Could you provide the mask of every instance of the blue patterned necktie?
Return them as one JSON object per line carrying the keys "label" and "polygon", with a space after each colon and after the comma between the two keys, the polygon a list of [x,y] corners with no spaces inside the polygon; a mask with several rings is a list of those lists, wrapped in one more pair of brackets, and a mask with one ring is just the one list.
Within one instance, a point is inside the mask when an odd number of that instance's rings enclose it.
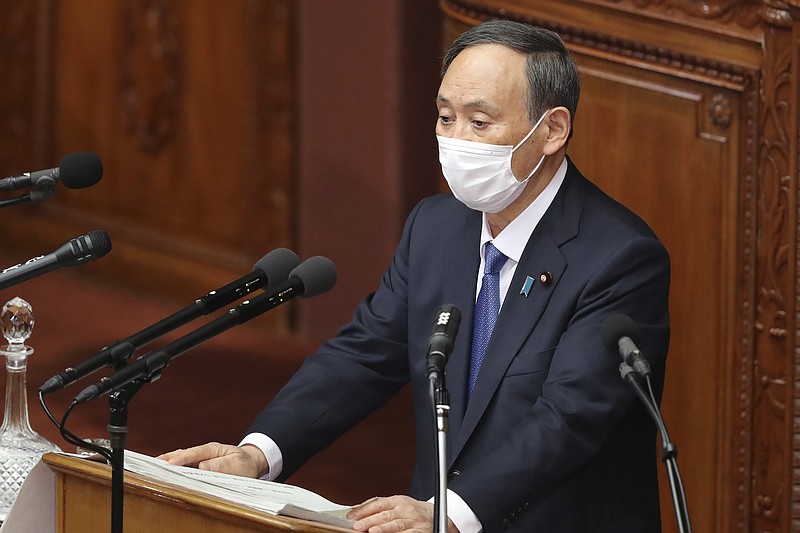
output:
{"label": "blue patterned necktie", "polygon": [[499,285],[500,271],[508,258],[499,251],[491,242],[487,242],[484,249],[485,259],[485,267],[480,291],[476,303],[473,324],[473,331],[468,392],[468,398],[470,397],[476,382],[492,332],[500,310],[500,294]]}

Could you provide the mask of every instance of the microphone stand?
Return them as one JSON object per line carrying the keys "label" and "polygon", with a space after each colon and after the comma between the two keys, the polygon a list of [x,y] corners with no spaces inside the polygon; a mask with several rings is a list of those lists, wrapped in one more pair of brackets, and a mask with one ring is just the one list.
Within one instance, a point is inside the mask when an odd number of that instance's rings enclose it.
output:
{"label": "microphone stand", "polygon": [[671,494],[679,533],[691,533],[691,527],[685,493],[677,463],[677,448],[670,440],[664,423],[650,386],[649,376],[646,376],[649,394],[645,392],[638,378],[638,374],[626,362],[620,364],[619,370],[622,377],[634,390],[655,422],[661,435],[662,447],[662,461],[666,466]]}
{"label": "microphone stand", "polygon": [[[295,276],[291,275],[284,288],[275,294],[263,294],[241,304],[227,313],[169,344],[159,351],[143,356],[131,365],[122,359],[115,366],[115,373],[104,379],[109,391],[98,385],[88,387],[76,397],[73,406],[85,402],[105,393],[109,392],[110,416],[108,428],[110,433],[112,473],[112,516],[111,533],[122,533],[123,523],[124,469],[124,452],[127,433],[128,403],[143,386],[160,378],[163,370],[171,360],[204,341],[236,325],[251,319],[295,296],[312,295],[328,290],[335,280],[331,273],[336,273],[328,259],[321,258]],[[308,268],[316,270],[316,275],[326,274],[321,281],[314,279],[313,292],[308,291],[302,275],[310,275]],[[115,382],[113,378],[123,374],[125,378]]]}
{"label": "microphone stand", "polygon": [[448,416],[449,412],[449,394],[446,388],[443,374],[439,380],[434,372],[429,378],[430,384],[430,395],[436,423],[435,453],[436,459],[436,493],[434,499],[434,533],[447,533],[448,529],[447,502],[447,469],[446,436],[449,426]]}
{"label": "microphone stand", "polygon": [[110,411],[108,429],[110,436],[112,478],[111,487],[111,533],[123,533],[124,485],[124,456],[128,426],[128,404],[135,394],[146,384],[160,377],[160,371],[153,376],[136,380],[116,390],[109,395]]}

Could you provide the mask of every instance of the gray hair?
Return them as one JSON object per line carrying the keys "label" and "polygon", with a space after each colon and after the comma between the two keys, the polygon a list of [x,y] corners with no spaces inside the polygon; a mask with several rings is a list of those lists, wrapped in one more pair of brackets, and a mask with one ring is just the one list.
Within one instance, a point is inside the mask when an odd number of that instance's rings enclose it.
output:
{"label": "gray hair", "polygon": [[[491,20],[470,28],[458,37],[447,50],[443,59],[441,75],[444,76],[455,57],[468,47],[480,44],[500,44],[527,55],[526,70],[529,92],[528,101],[529,122],[534,122],[548,109],[559,106],[568,108],[573,122],[577,107],[580,91],[577,68],[561,38],[554,32],[526,24],[507,20]],[[570,137],[573,131],[570,123]]]}

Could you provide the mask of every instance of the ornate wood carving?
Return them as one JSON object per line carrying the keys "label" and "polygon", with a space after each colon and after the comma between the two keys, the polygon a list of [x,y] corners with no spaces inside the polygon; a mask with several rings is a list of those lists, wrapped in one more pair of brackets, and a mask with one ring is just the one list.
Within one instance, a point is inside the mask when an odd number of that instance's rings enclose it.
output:
{"label": "ornate wood carving", "polygon": [[752,531],[788,530],[791,518],[797,515],[797,503],[788,498],[797,490],[787,467],[791,463],[797,470],[798,462],[789,447],[792,416],[797,427],[796,408],[792,407],[795,384],[794,359],[797,343],[789,340],[790,334],[797,338],[796,304],[791,295],[797,285],[797,269],[792,267],[792,259],[797,253],[797,117],[797,42],[791,31],[792,19],[783,2],[765,2],[762,10],[764,45],[759,110],[758,174],[759,178],[757,266],[756,274],[757,292],[754,345],[753,436],[751,477],[752,487]]}
{"label": "ornate wood carving", "polygon": [[[572,0],[578,4],[589,4],[585,9],[590,9],[594,6],[632,13],[639,16],[668,21],[679,22],[696,27],[755,40],[759,38],[759,24],[765,0],[699,0],[695,1],[679,0]],[[487,4],[493,3],[480,0],[441,0],[446,11],[456,6],[455,12],[470,13],[485,12]],[[504,7],[509,2],[498,2],[498,7],[493,10],[497,17],[518,17],[521,13]]]}
{"label": "ornate wood carving", "polygon": [[730,507],[731,516],[728,521],[740,532],[749,532],[751,483],[749,475],[752,463],[751,450],[754,442],[752,401],[754,377],[756,282],[759,261],[758,252],[759,235],[758,226],[758,199],[759,185],[758,162],[759,100],[759,72],[751,72],[744,96],[744,125],[742,136],[745,141],[740,143],[745,163],[742,169],[741,202],[739,222],[742,226],[741,235],[741,250],[739,254],[741,283],[739,308],[741,316],[738,328],[734,329],[736,337],[732,345],[739,348],[737,363],[734,367],[735,375],[734,391],[738,394],[728,400],[732,406],[731,413],[735,416],[732,452],[736,469],[732,478],[736,480],[736,505]]}
{"label": "ornate wood carving", "polygon": [[511,18],[546,28],[558,33],[567,44],[579,48],[583,53],[606,53],[621,57],[628,62],[635,62],[648,69],[667,72],[680,68],[684,77],[691,79],[712,79],[716,85],[739,90],[746,84],[747,73],[740,66],[644,43],[618,37],[560,22],[519,13],[509,13],[506,9],[484,6],[470,0],[444,0],[443,5],[448,14],[472,24],[493,18]]}
{"label": "ornate wood carving", "polygon": [[685,0],[584,0],[589,3],[608,4],[646,12],[650,15],[655,15],[675,19],[680,14],[710,22],[725,24],[735,24],[744,28],[753,28],[758,25],[761,6],[761,0],[698,0],[689,2]]}
{"label": "ornate wood carving", "polygon": [[181,72],[181,55],[178,18],[173,3],[169,0],[132,0],[125,3],[125,18],[124,27],[125,45],[123,49],[122,89],[127,129],[137,137],[139,145],[146,152],[159,152],[173,136],[177,114],[180,106]]}
{"label": "ornate wood carving", "polygon": [[730,99],[724,94],[718,93],[712,98],[708,108],[709,114],[713,124],[717,127],[724,130],[730,127],[732,116],[732,111]]}
{"label": "ornate wood carving", "polygon": [[[791,496],[791,531],[800,531],[800,350],[798,346],[800,335],[800,325],[797,321],[797,314],[800,307],[800,233],[797,219],[794,219],[795,270],[794,275],[794,331],[793,356],[791,360],[793,364],[792,373],[792,436],[791,445],[792,449]],[[800,0],[786,0],[784,4],[793,20],[791,39],[789,45],[792,49],[791,91],[790,96],[794,97],[794,106],[790,108],[787,122],[790,126],[787,132],[790,136],[790,155],[795,157],[788,159],[795,192],[798,186],[797,180],[800,172],[800,124],[797,116],[800,109],[800,97],[798,93],[798,76],[800,76],[800,19]],[[794,213],[798,212],[795,204]]]}

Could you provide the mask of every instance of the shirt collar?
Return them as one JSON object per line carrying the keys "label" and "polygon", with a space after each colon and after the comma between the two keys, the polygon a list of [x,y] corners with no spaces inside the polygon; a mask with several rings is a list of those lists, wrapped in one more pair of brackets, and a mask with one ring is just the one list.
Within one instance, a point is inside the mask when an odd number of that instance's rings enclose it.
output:
{"label": "shirt collar", "polygon": [[566,156],[555,174],[543,191],[538,195],[528,207],[515,218],[494,238],[491,233],[486,215],[482,213],[482,224],[480,248],[480,252],[482,259],[484,246],[486,242],[492,241],[495,247],[511,260],[518,263],[531,235],[553,201],[565,178],[568,165]]}

